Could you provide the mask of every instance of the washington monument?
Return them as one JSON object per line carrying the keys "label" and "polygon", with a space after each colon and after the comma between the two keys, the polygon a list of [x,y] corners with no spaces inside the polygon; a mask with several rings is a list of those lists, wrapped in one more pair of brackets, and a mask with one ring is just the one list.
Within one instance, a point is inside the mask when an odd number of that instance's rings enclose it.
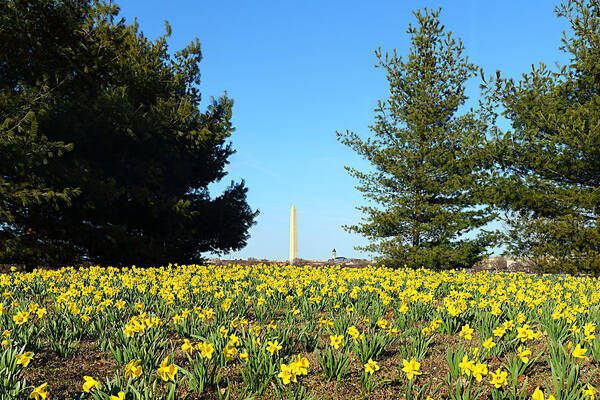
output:
{"label": "washington monument", "polygon": [[290,215],[290,234],[289,257],[289,264],[293,264],[298,257],[297,229],[296,213],[296,209],[294,205],[292,205]]}

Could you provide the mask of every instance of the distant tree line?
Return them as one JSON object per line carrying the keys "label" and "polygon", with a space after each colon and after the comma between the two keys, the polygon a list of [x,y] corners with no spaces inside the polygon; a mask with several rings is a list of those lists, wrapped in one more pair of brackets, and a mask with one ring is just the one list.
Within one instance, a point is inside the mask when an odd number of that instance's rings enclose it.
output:
{"label": "distant tree line", "polygon": [[0,263],[15,263],[29,266],[74,264],[85,261],[110,265],[157,265],[201,261],[203,252],[226,252],[243,248],[257,213],[247,205],[245,182],[234,182],[219,195],[211,196],[207,185],[223,178],[229,157],[234,151],[227,140],[233,131],[231,120],[233,101],[225,96],[213,101],[204,112],[199,109],[201,99],[199,63],[202,57],[198,40],[171,55],[167,51],[167,39],[172,29],[166,25],[166,34],[152,42],[139,31],[137,23],[128,24],[118,16],[119,8],[110,2],[86,0],[8,0],[0,2]]}
{"label": "distant tree line", "polygon": [[[519,80],[503,78],[500,71],[490,78],[466,58],[461,41],[445,30],[439,19],[440,10],[415,11],[416,25],[408,28],[412,46],[406,57],[377,50],[378,66],[385,71],[389,85],[389,97],[377,105],[371,136],[365,139],[352,132],[338,132],[338,139],[371,163],[371,171],[360,171],[346,167],[359,183],[357,187],[370,202],[361,208],[365,216],[360,223],[344,228],[366,236],[371,243],[360,249],[379,254],[378,260],[392,266],[427,267],[441,269],[470,267],[487,255],[492,245],[505,244],[509,254],[534,260],[539,271],[600,274],[600,7],[597,0],[571,0],[554,8],[557,16],[569,20],[571,31],[564,34],[560,49],[569,56],[568,64],[553,70],[540,63]],[[481,96],[476,106],[466,110],[465,84],[471,77],[481,81]],[[501,220],[506,225],[504,230],[490,230],[488,223]],[[498,116],[508,121],[509,129],[501,129]]]}

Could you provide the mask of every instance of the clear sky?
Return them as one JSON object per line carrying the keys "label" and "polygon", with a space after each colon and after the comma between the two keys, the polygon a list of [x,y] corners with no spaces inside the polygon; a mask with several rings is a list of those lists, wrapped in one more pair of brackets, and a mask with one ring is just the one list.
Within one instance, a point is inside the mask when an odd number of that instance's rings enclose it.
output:
{"label": "clear sky", "polygon": [[[362,216],[354,207],[365,203],[343,166],[367,169],[368,164],[336,140],[335,131],[351,130],[364,137],[368,136],[377,100],[387,98],[388,89],[384,71],[374,68],[376,47],[407,55],[409,47],[408,23],[416,23],[411,10],[422,7],[442,7],[441,22],[464,43],[467,56],[489,75],[500,69],[504,76],[518,77],[540,61],[549,65],[565,61],[565,55],[558,50],[562,33],[568,26],[554,15],[555,1],[540,0],[532,1],[421,1],[409,0],[371,1],[222,0],[218,1],[186,0],[120,0],[121,14],[129,23],[136,17],[145,35],[153,39],[165,32],[164,19],[172,25],[172,35],[168,41],[172,53],[198,37],[201,43],[204,58],[201,64],[203,105],[226,92],[234,100],[233,121],[236,130],[230,139],[237,152],[231,157],[227,175],[223,181],[210,187],[214,196],[232,180],[244,179],[249,189],[248,201],[252,208],[261,210],[256,225],[251,228],[247,247],[226,257],[284,259],[288,256],[290,206],[296,204],[298,219],[299,257],[306,259],[327,259],[335,246],[338,256],[368,257],[353,247],[367,243],[361,236],[343,231],[341,225],[357,223]],[[475,101],[479,82],[475,78],[469,85]]]}

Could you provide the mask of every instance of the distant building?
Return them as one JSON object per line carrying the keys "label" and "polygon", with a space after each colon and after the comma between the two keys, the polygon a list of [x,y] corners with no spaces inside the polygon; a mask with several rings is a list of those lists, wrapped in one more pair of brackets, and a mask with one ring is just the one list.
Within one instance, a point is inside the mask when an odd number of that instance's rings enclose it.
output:
{"label": "distant building", "polygon": [[337,253],[335,247],[332,251],[332,255],[331,259],[327,260],[328,263],[348,263],[350,260],[348,258],[344,257],[337,257]]}

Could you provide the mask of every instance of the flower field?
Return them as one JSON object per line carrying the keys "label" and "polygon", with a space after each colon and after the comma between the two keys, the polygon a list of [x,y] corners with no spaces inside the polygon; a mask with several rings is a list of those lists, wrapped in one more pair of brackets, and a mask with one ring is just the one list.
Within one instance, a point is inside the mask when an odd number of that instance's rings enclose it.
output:
{"label": "flower field", "polygon": [[600,340],[595,329],[600,316],[600,283],[597,278],[482,273],[376,268],[269,266],[184,266],[172,265],[162,268],[66,268],[54,271],[14,272],[0,275],[0,399],[233,399],[531,399],[594,399],[600,387]]}

